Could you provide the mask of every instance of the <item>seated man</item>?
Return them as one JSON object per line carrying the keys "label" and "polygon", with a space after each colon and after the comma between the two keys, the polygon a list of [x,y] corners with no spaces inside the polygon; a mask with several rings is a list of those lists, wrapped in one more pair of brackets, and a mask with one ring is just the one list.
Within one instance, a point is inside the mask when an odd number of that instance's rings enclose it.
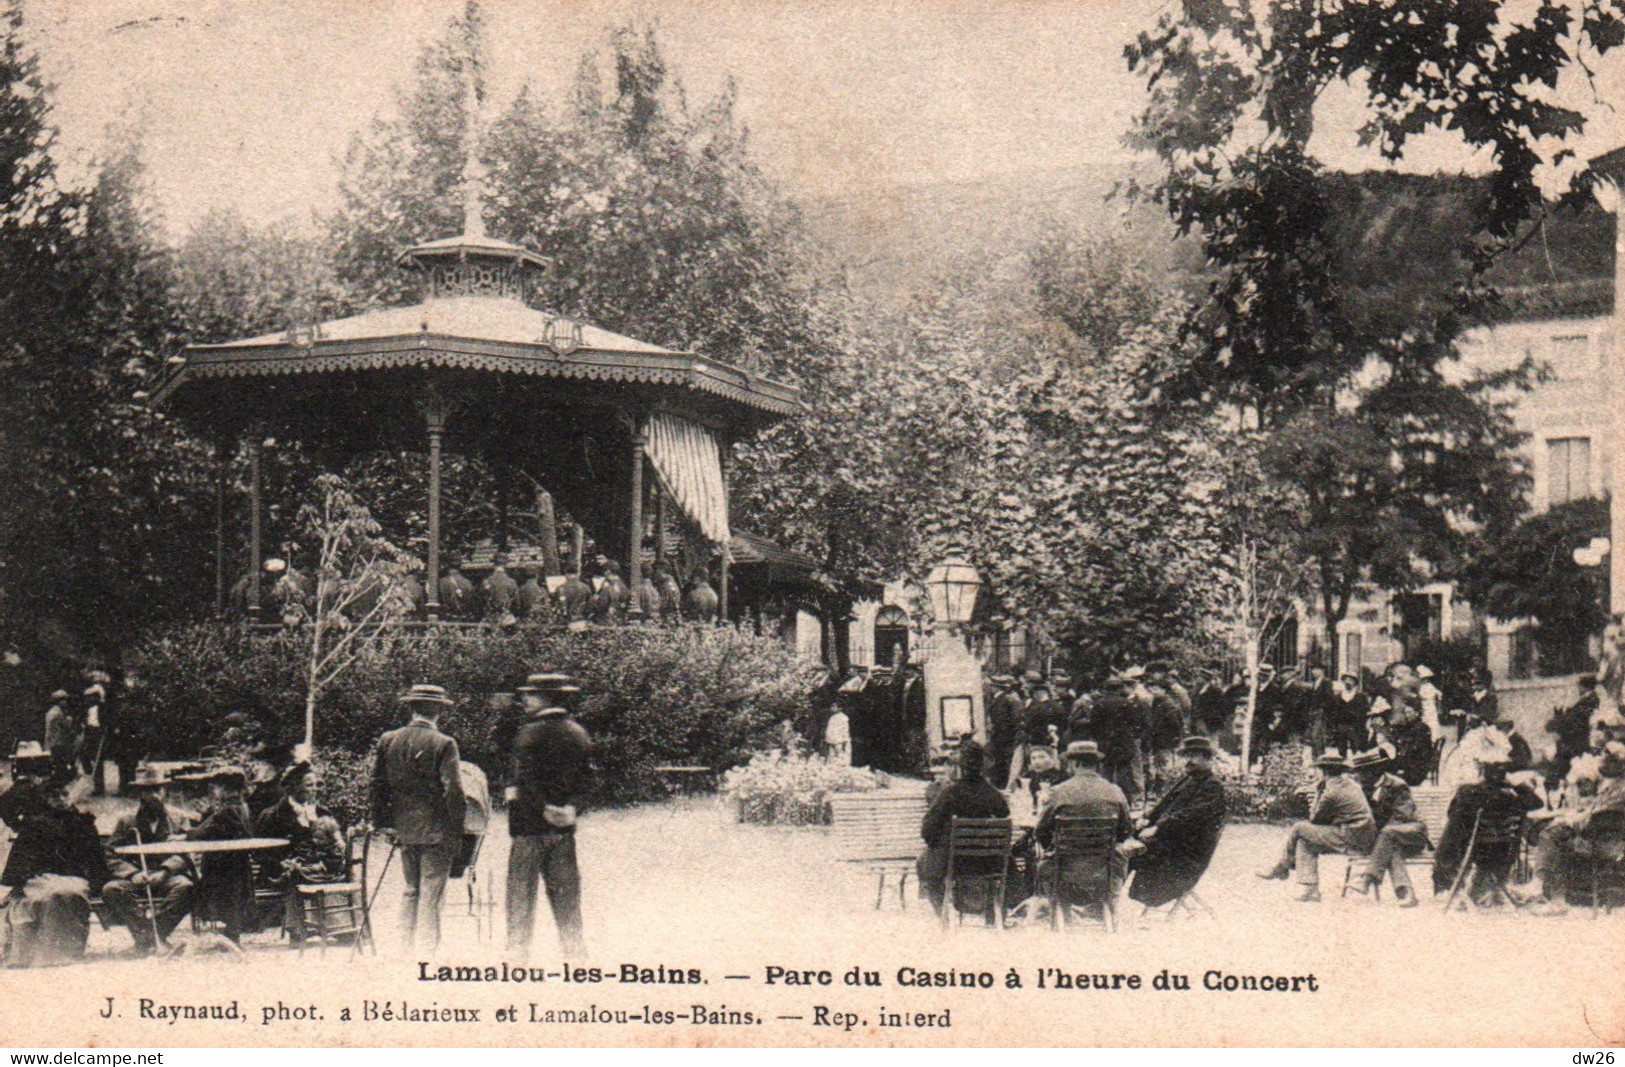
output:
{"label": "seated man", "polygon": [[107,871],[93,815],[81,807],[92,786],[88,776],[61,782],[59,778],[43,788],[40,803],[23,819],[0,877],[0,902],[4,903],[5,964],[9,967],[45,966],[82,959],[89,931],[89,897],[100,890],[107,880]]}
{"label": "seated man", "polygon": [[1576,857],[1575,847],[1594,817],[1600,813],[1625,811],[1625,744],[1611,742],[1605,747],[1599,767],[1601,779],[1594,797],[1585,806],[1562,810],[1541,830],[1534,854],[1533,867],[1540,884],[1538,896],[1542,903],[1537,914],[1560,915],[1567,911],[1566,898],[1571,868]]}
{"label": "seated man", "polygon": [[[1121,842],[1130,836],[1133,828],[1123,790],[1099,774],[1104,758],[1097,742],[1084,740],[1068,743],[1065,754],[1071,776],[1051,789],[1049,797],[1039,814],[1035,835],[1039,844],[1047,849],[1053,847],[1056,819],[1106,817],[1115,820],[1114,841]],[[1110,867],[1110,894],[1115,896],[1126,874],[1127,860],[1121,853],[1114,851]],[[1054,876],[1045,863],[1039,870],[1040,881]]]}
{"label": "seated man", "polygon": [[1386,873],[1391,879],[1395,895],[1402,907],[1416,907],[1418,901],[1408,874],[1406,859],[1421,854],[1429,844],[1426,828],[1419,815],[1408,785],[1403,779],[1390,772],[1394,759],[1384,751],[1375,750],[1356,755],[1351,763],[1370,804],[1377,836],[1362,879],[1349,887],[1365,895],[1380,886]]}
{"label": "seated man", "polygon": [[979,743],[968,739],[960,747],[958,756],[959,778],[942,790],[931,804],[922,821],[921,833],[927,848],[918,866],[921,889],[939,913],[943,910],[951,822],[952,818],[1009,818],[1009,808],[1004,796],[985,779],[986,753]]}
{"label": "seated man", "polygon": [[[1446,825],[1436,850],[1433,878],[1435,892],[1448,894],[1468,859],[1467,848],[1480,814],[1490,817],[1535,810],[1543,806],[1541,798],[1527,785],[1513,785],[1507,781],[1509,754],[1502,752],[1479,759],[1484,780],[1464,785],[1457,790],[1448,808]],[[1516,846],[1489,851],[1480,847],[1477,870],[1469,890],[1476,902],[1487,903],[1497,885],[1504,885],[1517,855]]]}
{"label": "seated man", "polygon": [[1215,751],[1212,741],[1204,736],[1191,736],[1184,740],[1176,752],[1185,760],[1185,773],[1147,816],[1137,838],[1142,847],[1129,859],[1136,876],[1129,892],[1131,898],[1149,907],[1157,907],[1175,900],[1192,890],[1205,872],[1220,838],[1226,811],[1226,798],[1223,785],[1212,773],[1211,766]]}
{"label": "seated man", "polygon": [[1322,779],[1313,789],[1310,819],[1296,823],[1291,827],[1280,859],[1274,868],[1257,873],[1259,878],[1285,880],[1296,870],[1301,890],[1296,899],[1302,902],[1320,901],[1318,855],[1329,853],[1367,854],[1376,836],[1371,809],[1357,782],[1348,776],[1349,766],[1337,752],[1329,750],[1315,761],[1314,766],[1322,772]]}
{"label": "seated man", "polygon": [[[130,929],[137,955],[148,955],[164,943],[190,909],[194,884],[186,856],[152,857],[146,861],[121,855],[116,849],[131,845],[170,840],[177,829],[160,795],[168,780],[151,772],[139,775],[122,792],[135,792],[139,800],[136,810],[120,818],[104,849],[111,878],[101,890],[110,922]],[[151,918],[143,918],[141,905],[150,900],[154,910]]]}
{"label": "seated man", "polygon": [[[204,854],[196,894],[196,911],[199,918],[222,923],[226,938],[236,944],[243,932],[254,924],[252,875],[249,854],[245,852],[221,852]],[[236,767],[220,767],[202,776],[209,786],[209,809],[199,825],[187,834],[188,840],[201,841],[241,840],[254,836],[249,812],[243,796],[247,781],[245,771]]]}

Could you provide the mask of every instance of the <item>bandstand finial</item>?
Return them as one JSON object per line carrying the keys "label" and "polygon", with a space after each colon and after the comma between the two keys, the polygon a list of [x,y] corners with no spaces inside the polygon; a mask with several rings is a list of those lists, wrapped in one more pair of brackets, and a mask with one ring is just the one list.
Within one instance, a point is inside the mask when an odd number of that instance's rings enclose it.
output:
{"label": "bandstand finial", "polygon": [[483,168],[480,158],[483,146],[480,119],[480,88],[479,81],[481,26],[478,0],[468,0],[465,9],[466,46],[462,66],[466,106],[465,155],[462,179],[464,199],[463,231],[466,236],[480,238],[486,237],[483,213]]}

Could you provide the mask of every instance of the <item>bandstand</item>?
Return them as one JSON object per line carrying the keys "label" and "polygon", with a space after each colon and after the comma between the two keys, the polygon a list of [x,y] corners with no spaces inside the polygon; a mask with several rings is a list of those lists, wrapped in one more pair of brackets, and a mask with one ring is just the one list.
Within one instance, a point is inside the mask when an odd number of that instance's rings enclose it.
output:
{"label": "bandstand", "polygon": [[[245,608],[258,621],[267,607],[263,576],[263,452],[268,441],[300,441],[330,470],[361,454],[383,450],[427,453],[427,540],[421,616],[430,622],[442,619],[441,473],[443,452],[479,458],[493,468],[521,472],[558,502],[606,553],[621,559],[635,616],[648,562],[666,552],[666,529],[679,526],[708,547],[726,618],[730,530],[727,461],[733,443],[802,410],[795,389],[695,352],[667,349],[536,308],[548,261],[518,246],[486,236],[477,205],[469,206],[462,235],[407,248],[398,263],[423,281],[421,301],[227,343],[189,346],[151,400],[217,443],[223,495],[225,462],[246,442],[249,471]],[[222,604],[229,566],[223,517],[216,535],[217,598]],[[555,568],[556,553],[542,553]]]}

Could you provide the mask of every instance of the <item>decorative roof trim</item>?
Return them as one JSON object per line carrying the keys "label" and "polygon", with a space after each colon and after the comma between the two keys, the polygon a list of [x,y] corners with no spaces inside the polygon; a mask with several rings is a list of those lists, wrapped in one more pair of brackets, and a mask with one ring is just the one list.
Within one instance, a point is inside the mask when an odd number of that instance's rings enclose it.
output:
{"label": "decorative roof trim", "polygon": [[230,345],[188,346],[185,364],[155,392],[153,403],[160,406],[189,380],[350,372],[421,366],[432,366],[562,378],[686,386],[776,415],[791,416],[804,410],[798,392],[792,388],[693,353],[630,353],[581,348],[564,357],[543,346],[471,340],[429,333],[375,339],[318,341],[306,346]]}

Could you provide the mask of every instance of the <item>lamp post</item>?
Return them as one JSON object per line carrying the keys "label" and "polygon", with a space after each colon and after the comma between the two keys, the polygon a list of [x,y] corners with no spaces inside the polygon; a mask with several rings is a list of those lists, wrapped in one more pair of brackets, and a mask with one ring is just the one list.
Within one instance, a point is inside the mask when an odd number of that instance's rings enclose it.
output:
{"label": "lamp post", "polygon": [[927,734],[932,752],[940,751],[949,744],[970,736],[985,745],[987,739],[982,668],[963,642],[962,630],[972,619],[981,582],[976,570],[958,551],[950,550],[942,561],[932,569],[925,582],[935,621],[936,648],[924,668],[924,683],[927,707]]}

